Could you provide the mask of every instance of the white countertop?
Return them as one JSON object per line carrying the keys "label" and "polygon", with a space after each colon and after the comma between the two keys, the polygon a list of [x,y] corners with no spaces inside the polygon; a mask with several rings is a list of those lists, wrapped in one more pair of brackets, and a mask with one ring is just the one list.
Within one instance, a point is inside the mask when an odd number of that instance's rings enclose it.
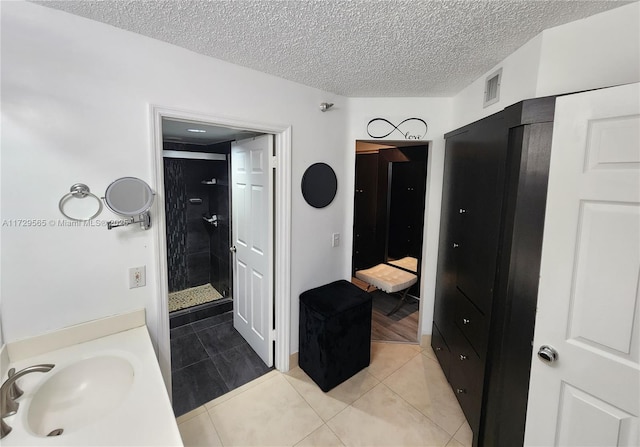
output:
{"label": "white countertop", "polygon": [[[18,371],[34,364],[52,363],[56,365],[52,370],[46,373],[31,373],[18,380],[25,394],[18,399],[20,406],[16,415],[3,419],[13,430],[0,442],[3,447],[44,445],[55,446],[183,446],[182,442],[149,335],[145,325],[92,340],[17,360],[9,365]],[[33,433],[28,427],[27,416],[32,398],[41,385],[68,366],[78,361],[101,356],[113,356],[122,358],[130,362],[133,369],[133,382],[122,402],[116,408],[100,418],[84,426],[65,431],[62,435],[55,437],[42,437]]]}

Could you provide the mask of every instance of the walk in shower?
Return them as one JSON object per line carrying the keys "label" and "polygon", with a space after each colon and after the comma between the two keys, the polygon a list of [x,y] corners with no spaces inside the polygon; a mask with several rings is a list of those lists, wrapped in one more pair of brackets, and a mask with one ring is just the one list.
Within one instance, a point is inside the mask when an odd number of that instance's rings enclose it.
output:
{"label": "walk in shower", "polygon": [[[227,128],[208,124],[162,118],[164,178],[164,195],[166,231],[172,390],[172,404],[176,417],[186,413],[266,373],[270,369],[235,327],[233,315],[233,286],[231,242],[232,206],[233,196],[231,192],[231,152],[237,150],[237,141],[258,137],[262,134],[246,130]],[[249,224],[263,225],[263,221]]]}
{"label": "walk in shower", "polygon": [[[172,327],[220,313],[231,309],[231,268],[229,248],[230,234],[229,156],[231,143],[202,146],[164,142],[164,169],[169,305]],[[230,304],[217,312],[212,308],[225,303]],[[175,325],[173,319],[177,316],[181,316]]]}

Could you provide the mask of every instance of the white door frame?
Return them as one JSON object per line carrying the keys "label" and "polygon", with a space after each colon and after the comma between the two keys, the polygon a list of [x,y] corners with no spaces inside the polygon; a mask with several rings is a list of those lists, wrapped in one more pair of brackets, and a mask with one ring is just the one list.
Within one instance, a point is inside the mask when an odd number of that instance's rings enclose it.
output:
{"label": "white door frame", "polygon": [[284,372],[289,371],[290,341],[290,279],[291,269],[290,250],[291,228],[291,126],[280,124],[255,122],[234,118],[207,115],[195,112],[151,105],[152,158],[154,165],[152,180],[156,195],[156,210],[151,229],[155,234],[156,272],[156,289],[158,293],[156,304],[157,351],[158,359],[167,390],[171,396],[170,332],[168,302],[168,277],[164,191],[164,171],[163,158],[162,117],[252,131],[275,135],[276,167],[275,190],[271,192],[275,200],[274,222],[274,238],[273,268],[275,331],[275,368]]}

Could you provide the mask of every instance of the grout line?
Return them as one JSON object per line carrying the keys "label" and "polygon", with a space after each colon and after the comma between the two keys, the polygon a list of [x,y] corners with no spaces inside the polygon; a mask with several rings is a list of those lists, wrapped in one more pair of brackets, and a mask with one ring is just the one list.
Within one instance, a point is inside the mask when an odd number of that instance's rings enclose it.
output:
{"label": "grout line", "polygon": [[[337,433],[325,422],[325,424],[324,424],[336,437],[341,443],[343,446],[347,446],[346,445],[345,441],[341,439]],[[345,409],[345,410],[351,406],[351,404],[349,404]]]}
{"label": "grout line", "polygon": [[175,370],[172,370],[171,373],[173,377],[173,374],[181,371],[185,369],[195,365],[199,363],[201,363],[205,361],[209,361],[213,360],[209,357],[207,357],[207,358],[199,360],[187,365]]}
{"label": "grout line", "polygon": [[[326,422],[322,417],[305,397],[302,393],[298,391],[296,387],[292,385],[290,381],[285,377],[283,377],[285,380],[303,400],[312,410],[323,422],[323,423],[327,423]],[[287,376],[287,374],[285,373],[281,373],[282,376]],[[291,377],[293,376],[288,376]]]}
{"label": "grout line", "polygon": [[[262,375],[252,381],[226,393],[204,404],[206,410],[209,411],[214,408],[227,402],[241,395],[247,391],[261,384],[274,379],[279,374],[271,374],[279,371],[275,370],[272,370]],[[209,405],[216,400],[220,400],[222,401],[208,408]],[[235,393],[232,397],[227,395],[231,393]],[[268,375],[273,375],[273,377],[265,377]],[[258,383],[253,383],[253,382],[260,380]]]}
{"label": "grout line", "polygon": [[418,355],[421,355],[421,351],[415,351],[414,355],[413,355],[403,363],[397,368],[392,371],[387,375],[384,378],[380,379],[376,376],[372,374],[375,378],[382,382],[387,379],[396,372],[403,367],[410,361]]}
{"label": "grout line", "polygon": [[[196,328],[192,326],[200,321],[204,321],[204,319],[195,322],[189,323],[192,327],[194,333],[200,332],[225,324],[229,323],[233,323],[233,320],[226,320],[218,322],[218,323],[207,326],[200,329],[196,329]],[[209,317],[207,318],[212,318],[216,316],[211,316],[213,317]],[[221,314],[219,315],[223,315],[225,314]]]}
{"label": "grout line", "polygon": [[[181,425],[186,422],[191,420],[198,416],[204,412],[206,412],[206,407],[205,409],[203,404],[175,418],[177,425]],[[185,417],[190,414],[191,414],[189,417]],[[200,409],[203,409],[200,411],[196,411]],[[178,419],[182,419],[183,420],[178,421]]]}
{"label": "grout line", "polygon": [[207,409],[204,404],[203,407],[205,407],[205,411],[209,418],[214,429],[215,430],[219,440],[223,447],[225,445],[223,440],[221,436],[220,437],[220,432],[216,426],[214,419],[208,409]]}
{"label": "grout line", "polygon": [[[403,396],[396,392],[385,383],[383,384],[388,388],[395,394],[403,401],[416,410],[434,424],[441,429],[446,433],[449,434],[447,430],[434,420],[417,407],[410,402],[406,400]],[[454,432],[451,436],[453,438],[458,431],[466,421],[466,418],[464,418],[461,424]],[[434,360],[427,357],[430,360]],[[386,380],[390,377],[388,377],[384,380]],[[448,382],[447,385],[448,387]]]}
{"label": "grout line", "polygon": [[422,415],[448,435],[450,435],[450,438],[445,445],[446,446],[455,435],[460,427],[454,431],[454,434],[452,435],[443,427],[441,426],[435,421],[425,414],[418,408],[409,402],[387,385],[387,384],[383,383],[383,385],[404,402],[417,411]]}
{"label": "grout line", "polygon": [[[406,400],[387,385],[386,384],[384,385],[401,398],[403,401],[416,410],[422,415],[439,428],[447,434],[449,435],[450,434],[447,430],[434,420],[414,405]],[[451,440],[455,435],[460,427],[457,428],[451,436]]]}

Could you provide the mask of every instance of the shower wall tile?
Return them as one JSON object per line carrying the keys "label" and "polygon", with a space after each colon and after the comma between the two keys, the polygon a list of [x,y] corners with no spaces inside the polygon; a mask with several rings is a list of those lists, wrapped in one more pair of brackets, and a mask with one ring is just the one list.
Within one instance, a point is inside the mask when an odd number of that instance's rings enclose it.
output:
{"label": "shower wall tile", "polygon": [[219,280],[220,274],[219,263],[219,259],[215,256],[210,254],[210,283],[215,289],[219,291]]}
{"label": "shower wall tile", "polygon": [[165,187],[165,210],[167,225],[167,242],[169,285],[169,292],[172,292],[185,289],[187,285],[186,236],[186,219],[185,210],[186,190],[184,182],[184,160],[174,159],[164,159]]}
{"label": "shower wall tile", "polygon": [[199,220],[189,220],[187,224],[187,254],[193,254],[205,251],[210,251],[210,230],[208,229],[209,225],[207,224],[200,218]]}
{"label": "shower wall tile", "polygon": [[216,233],[216,238],[212,239],[213,244],[211,248],[215,255],[222,258],[228,257],[229,253],[229,249],[232,244],[231,243],[229,235],[229,228],[226,223],[220,223],[218,227],[218,231]]}
{"label": "shower wall tile", "polygon": [[219,282],[219,292],[225,296],[232,296],[231,285],[231,277],[232,273],[230,267],[230,262],[228,257],[226,258],[221,258],[219,266],[221,272]]}
{"label": "shower wall tile", "polygon": [[[230,296],[229,249],[230,245],[229,221],[230,205],[229,182],[229,165],[227,161],[219,161],[180,159],[165,159],[165,185],[167,200],[167,230],[170,292],[209,283],[226,296]],[[217,214],[220,224],[216,227],[208,224],[202,219],[203,215],[209,216]],[[173,143],[171,149],[204,152],[203,147],[193,147],[184,144],[179,148]],[[230,154],[230,143],[209,148],[216,152]],[[202,180],[217,179],[217,185],[205,185]],[[202,199],[201,205],[188,202],[190,198]]]}
{"label": "shower wall tile", "polygon": [[187,255],[188,279],[188,287],[193,287],[205,284],[209,282],[210,266],[209,268],[210,258],[209,251]]}
{"label": "shower wall tile", "polygon": [[196,204],[189,202],[186,208],[186,215],[188,220],[201,220],[202,215],[209,212],[207,203],[208,199],[207,195],[203,193],[189,195],[189,199],[196,198],[201,199],[203,202],[200,204]]}

